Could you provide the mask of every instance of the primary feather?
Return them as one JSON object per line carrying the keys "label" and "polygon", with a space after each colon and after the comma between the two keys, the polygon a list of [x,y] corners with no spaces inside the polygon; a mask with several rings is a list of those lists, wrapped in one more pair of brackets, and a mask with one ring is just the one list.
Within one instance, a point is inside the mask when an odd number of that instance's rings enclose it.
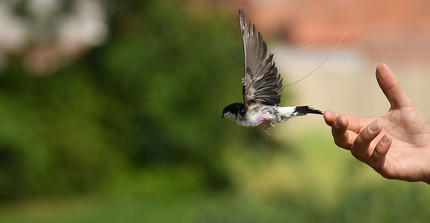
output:
{"label": "primary feather", "polygon": [[277,105],[281,102],[282,79],[273,61],[273,54],[270,54],[267,58],[267,45],[263,40],[261,34],[251,22],[247,23],[245,16],[242,10],[239,10],[239,15],[240,27],[243,43],[245,62],[245,75],[243,79],[243,98],[245,106],[249,107],[251,105],[255,103],[259,103],[267,105]]}

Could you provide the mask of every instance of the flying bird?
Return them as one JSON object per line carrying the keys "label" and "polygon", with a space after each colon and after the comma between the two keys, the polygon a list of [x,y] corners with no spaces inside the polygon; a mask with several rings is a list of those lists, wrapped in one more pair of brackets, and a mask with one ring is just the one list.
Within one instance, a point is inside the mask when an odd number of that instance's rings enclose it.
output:
{"label": "flying bird", "polygon": [[245,73],[242,82],[243,87],[242,91],[244,103],[235,103],[228,105],[223,109],[222,116],[227,118],[241,126],[251,127],[265,124],[265,134],[270,135],[268,130],[272,127],[275,127],[275,123],[283,122],[293,117],[305,115],[310,113],[317,114],[323,114],[320,110],[314,109],[308,106],[301,106],[279,107],[279,103],[281,102],[282,78],[280,75],[273,59],[273,53],[267,57],[267,45],[263,40],[261,34],[251,22],[247,23],[245,16],[240,8],[238,15],[241,35],[243,43],[245,62]]}

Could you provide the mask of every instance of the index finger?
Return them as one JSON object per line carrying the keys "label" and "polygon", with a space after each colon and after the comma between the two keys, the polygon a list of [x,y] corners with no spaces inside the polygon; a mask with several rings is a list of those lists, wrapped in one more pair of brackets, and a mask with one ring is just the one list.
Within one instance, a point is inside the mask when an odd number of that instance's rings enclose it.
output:
{"label": "index finger", "polygon": [[339,115],[336,119],[332,125],[332,133],[335,144],[340,147],[349,150],[355,140],[356,134],[348,130],[349,122],[349,121],[345,115]]}
{"label": "index finger", "polygon": [[[374,118],[360,117],[349,115],[343,115],[348,121],[348,130],[358,133],[371,122],[375,119]],[[325,121],[327,125],[332,126],[333,126],[334,121],[337,119],[340,114],[337,113],[329,110],[325,111],[324,110],[323,116]]]}

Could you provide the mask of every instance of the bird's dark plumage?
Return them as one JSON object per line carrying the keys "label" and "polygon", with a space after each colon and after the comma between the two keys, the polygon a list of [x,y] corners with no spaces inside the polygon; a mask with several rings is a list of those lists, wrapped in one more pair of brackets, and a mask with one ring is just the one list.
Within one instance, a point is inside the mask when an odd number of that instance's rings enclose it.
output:
{"label": "bird's dark plumage", "polygon": [[323,113],[319,110],[314,109],[308,106],[298,106],[296,107],[295,108],[295,112],[298,112],[300,114],[306,114],[310,113],[317,114],[321,114]]}
{"label": "bird's dark plumage", "polygon": [[234,103],[227,106],[223,109],[223,113],[222,117],[224,117],[224,114],[228,112],[229,112],[236,115],[244,115],[245,111],[245,105],[242,103]]}

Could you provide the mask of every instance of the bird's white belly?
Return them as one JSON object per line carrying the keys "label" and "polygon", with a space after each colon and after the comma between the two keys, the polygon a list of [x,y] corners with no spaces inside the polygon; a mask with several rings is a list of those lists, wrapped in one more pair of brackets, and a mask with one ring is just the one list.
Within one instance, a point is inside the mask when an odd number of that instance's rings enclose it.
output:
{"label": "bird's white belly", "polygon": [[263,113],[259,112],[255,112],[255,113],[248,114],[246,118],[242,119],[237,119],[236,121],[238,125],[249,127],[252,126],[257,126],[261,124],[264,124],[272,122],[277,122],[278,120],[277,116],[273,114]]}

